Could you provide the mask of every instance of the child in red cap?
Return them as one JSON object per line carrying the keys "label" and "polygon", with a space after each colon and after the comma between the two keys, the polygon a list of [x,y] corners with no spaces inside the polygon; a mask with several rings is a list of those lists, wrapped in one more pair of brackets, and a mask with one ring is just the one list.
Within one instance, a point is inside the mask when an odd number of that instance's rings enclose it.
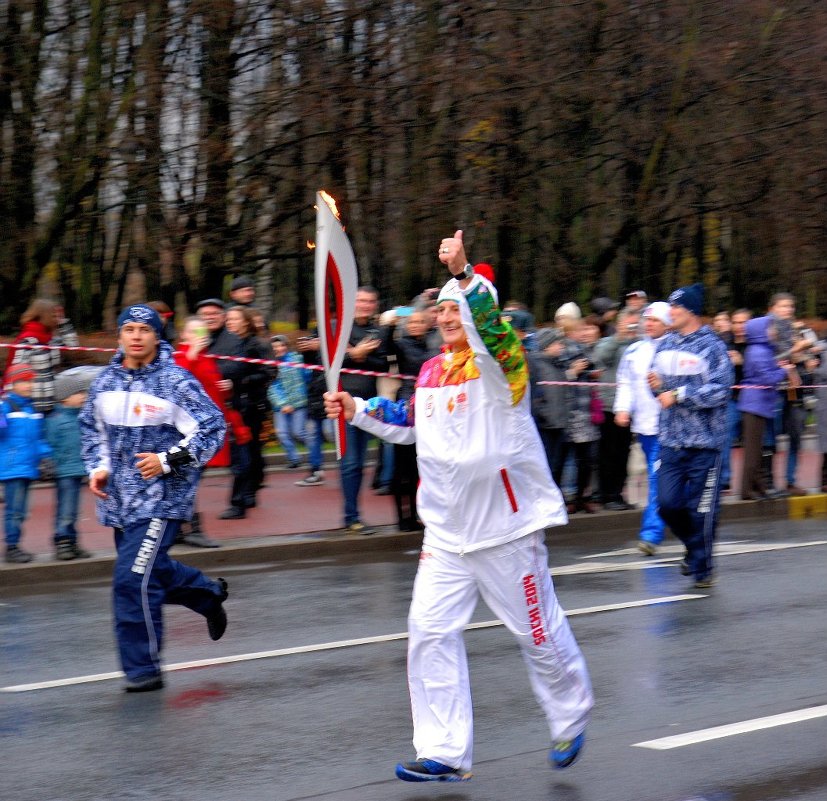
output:
{"label": "child in red cap", "polygon": [[51,456],[52,451],[44,439],[43,414],[36,410],[31,398],[36,373],[28,364],[20,363],[10,367],[5,376],[5,392],[0,402],[0,478],[3,482],[5,491],[4,533],[6,546],[5,562],[20,564],[30,562],[34,556],[19,547],[23,522],[27,514],[28,494],[31,481],[39,477],[39,465],[42,459]]}

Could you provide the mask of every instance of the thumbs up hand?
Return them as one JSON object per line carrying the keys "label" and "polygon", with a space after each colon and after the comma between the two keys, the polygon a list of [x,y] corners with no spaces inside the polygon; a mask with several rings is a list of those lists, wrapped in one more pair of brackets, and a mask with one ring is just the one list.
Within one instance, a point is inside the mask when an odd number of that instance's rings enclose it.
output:
{"label": "thumbs up hand", "polygon": [[468,261],[465,253],[463,239],[463,230],[457,230],[453,236],[441,240],[438,255],[439,260],[443,263],[454,276],[460,276],[465,266]]}

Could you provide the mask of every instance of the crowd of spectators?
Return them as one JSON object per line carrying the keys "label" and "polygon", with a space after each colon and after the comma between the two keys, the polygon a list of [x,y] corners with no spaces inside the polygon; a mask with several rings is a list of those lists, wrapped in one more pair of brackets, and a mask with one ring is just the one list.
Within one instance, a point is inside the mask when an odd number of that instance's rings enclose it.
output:
{"label": "crowd of spectators", "polygon": [[[648,469],[650,492],[641,529],[641,550],[653,552],[664,531],[652,498],[658,409],[645,380],[657,343],[670,327],[669,305],[638,289],[626,292],[622,303],[600,295],[583,308],[572,300],[562,303],[550,322],[538,325],[526,305],[513,299],[502,304],[502,314],[518,334],[529,356],[533,414],[553,478],[565,494],[569,514],[635,509],[626,493],[628,457],[637,442]],[[265,485],[264,447],[273,434],[285,453],[286,467],[308,471],[294,482],[299,488],[326,484],[323,448],[333,432],[323,410],[324,379],[319,366],[319,340],[316,332],[272,335],[255,303],[256,288],[252,279],[241,275],[233,280],[228,301],[209,297],[198,302],[195,315],[176,328],[170,308],[154,303],[164,322],[164,336],[176,340],[177,363],[194,373],[227,419],[227,440],[210,465],[230,467],[232,478],[227,508],[219,517],[230,520],[244,518]],[[821,358],[826,344],[795,316],[795,299],[789,293],[777,293],[763,316],[755,318],[750,310],[720,311],[711,318],[710,327],[724,343],[736,377],[727,409],[728,448],[724,450],[720,474],[722,490],[747,500],[804,494],[797,466],[807,420],[816,422],[821,453],[827,452],[827,361]],[[77,336],[58,304],[38,298],[22,316],[20,333],[8,351],[0,419],[0,454],[4,462],[6,561],[23,562],[32,557],[20,547],[28,484],[38,475],[38,465],[9,469],[13,444],[20,435],[42,444],[41,456],[66,444],[46,437],[48,419],[56,412],[70,419],[84,399],[54,392],[62,351],[37,346],[78,345]],[[385,393],[401,400],[413,395],[413,375],[442,347],[434,316],[437,290],[425,290],[407,305],[380,312],[379,293],[367,285],[357,291],[355,317],[344,366],[341,381],[345,390],[364,399]],[[415,446],[378,446],[379,461],[373,481],[374,491],[392,496],[400,531],[421,528],[416,509],[417,470]],[[339,467],[342,500],[341,525],[348,534],[372,534],[359,508],[371,435],[347,425],[346,454]],[[63,518],[55,522],[56,555],[63,560],[88,556],[77,542],[70,485],[81,481],[77,474],[64,487]],[[219,547],[207,534],[198,513],[180,529],[179,541],[198,547]],[[744,467],[739,487],[731,487],[730,449],[744,447]],[[773,465],[780,435],[787,438],[782,482],[776,481]],[[27,433],[14,432],[19,409],[27,419]],[[477,265],[477,269],[493,282],[491,265]],[[821,488],[827,491],[827,463],[822,469]],[[377,381],[372,372],[389,374],[390,379]],[[87,389],[95,371],[84,377]]]}

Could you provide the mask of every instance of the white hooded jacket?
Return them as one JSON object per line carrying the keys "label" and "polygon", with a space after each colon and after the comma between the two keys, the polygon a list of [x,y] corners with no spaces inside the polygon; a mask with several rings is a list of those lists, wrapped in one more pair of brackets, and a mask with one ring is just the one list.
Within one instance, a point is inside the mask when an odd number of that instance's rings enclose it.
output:
{"label": "white hooded jacket", "polygon": [[416,442],[420,482],[417,498],[417,511],[425,525],[424,544],[459,554],[506,543],[550,526],[566,524],[567,516],[562,496],[551,476],[542,444],[531,414],[526,357],[517,335],[501,317],[493,286],[477,275],[463,291],[453,278],[440,293],[440,298],[457,301],[471,350],[456,354],[446,351],[425,363],[418,376],[413,401],[393,402],[382,398],[356,399],[357,409],[352,424],[399,445]]}
{"label": "white hooded jacket", "polygon": [[631,430],[635,433],[645,435],[654,435],[658,433],[658,429],[661,406],[649,388],[647,377],[652,365],[657,347],[662,338],[656,339],[646,338],[633,343],[625,350],[617,370],[617,387],[613,409],[613,413],[626,412],[631,416]]}

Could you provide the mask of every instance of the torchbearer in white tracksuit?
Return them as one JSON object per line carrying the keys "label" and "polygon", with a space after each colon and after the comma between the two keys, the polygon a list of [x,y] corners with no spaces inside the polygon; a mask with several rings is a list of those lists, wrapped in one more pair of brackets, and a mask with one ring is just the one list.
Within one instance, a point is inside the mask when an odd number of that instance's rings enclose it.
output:
{"label": "torchbearer in white tracksuit", "polygon": [[438,323],[445,345],[441,354],[422,365],[412,400],[395,403],[383,398],[362,399],[340,392],[325,395],[328,417],[337,417],[343,409],[347,421],[393,443],[416,443],[420,480],[417,508],[426,530],[409,615],[408,673],[417,760],[396,765],[396,776],[407,781],[462,781],[471,777],[473,742],[472,703],[463,633],[480,595],[518,640],[536,697],[547,717],[552,745],[550,759],[556,768],[566,767],[575,760],[581,748],[593,698],[585,661],[557,599],[549,572],[544,528],[567,523],[564,499],[551,477],[539,435],[531,415],[526,358],[517,335],[501,317],[494,287],[471,269],[466,258],[461,231],[442,241],[438,256],[454,276],[438,297]]}

